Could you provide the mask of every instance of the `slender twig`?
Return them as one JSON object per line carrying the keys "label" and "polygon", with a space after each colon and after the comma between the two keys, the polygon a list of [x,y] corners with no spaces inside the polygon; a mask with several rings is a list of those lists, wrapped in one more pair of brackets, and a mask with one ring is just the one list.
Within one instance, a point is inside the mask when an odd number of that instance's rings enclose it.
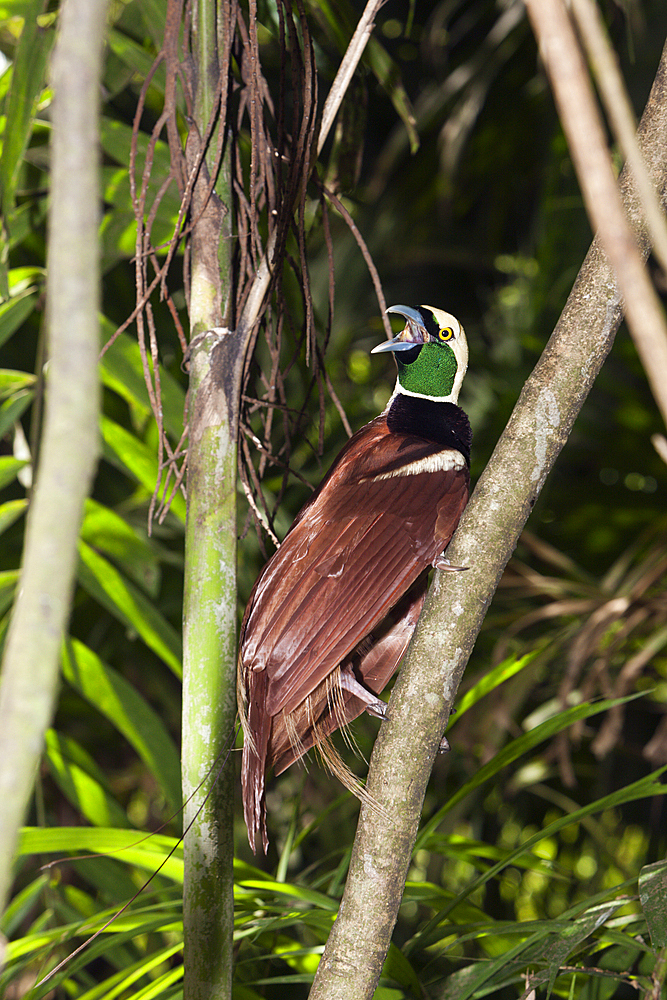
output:
{"label": "slender twig", "polygon": [[376,15],[386,0],[369,0],[359,21],[331,87],[323,109],[317,148],[317,154],[319,157],[336,115],[369,40],[374,26],[373,22]]}
{"label": "slender twig", "polygon": [[636,121],[630,100],[619,67],[617,57],[606,34],[599,8],[593,0],[571,0],[571,7],[581,37],[584,43],[612,131],[631,170],[637,187],[652,240],[654,254],[667,275],[667,222],[638,146],[636,135]]}
{"label": "slender twig", "polygon": [[365,241],[352,217],[341,200],[331,191],[322,186],[324,193],[344,219],[357,243],[366,262],[377,297],[381,315],[387,338],[391,339],[393,335],[386,311],[386,303],[379,275]]}
{"label": "slender twig", "polygon": [[661,305],[649,277],[628,224],[614,177],[605,137],[590,81],[571,21],[561,0],[526,0],[526,6],[550,81],[590,219],[609,258],[624,300],[624,309],[629,328],[648,378],[656,402],[667,425],[667,327]]}

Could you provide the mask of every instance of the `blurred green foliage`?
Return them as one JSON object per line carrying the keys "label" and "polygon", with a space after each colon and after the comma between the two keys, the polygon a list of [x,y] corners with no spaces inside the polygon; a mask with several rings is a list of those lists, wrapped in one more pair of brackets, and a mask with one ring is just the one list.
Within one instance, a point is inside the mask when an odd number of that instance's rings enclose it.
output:
{"label": "blurred green foliage", "polygon": [[[598,999],[652,994],[656,947],[665,947],[664,909],[652,905],[664,890],[665,869],[646,870],[638,896],[639,871],[665,857],[664,787],[659,770],[667,761],[665,467],[649,440],[663,429],[632,344],[623,329],[534,511],[472,658],[451,735],[452,753],[437,760],[404,901],[378,997],[517,997],[534,982],[537,993]],[[78,585],[62,665],[62,688],[16,870],[16,894],[1,926],[11,942],[0,991],[17,998],[132,896],[173,846],[177,852],[130,908],[54,980],[57,997],[178,997],[181,989],[178,744],[184,499],[178,494],[165,521],[147,532],[147,510],[157,476],[157,433],[142,378],[138,347],[126,332],[102,358],[104,455],[83,525]],[[433,303],[457,314],[466,327],[472,357],[461,400],[474,426],[473,477],[479,475],[548,336],[592,237],[521,4],[444,0],[408,5],[388,0],[377,19],[376,35],[355,83],[354,107],[324,151],[321,174],[342,199],[373,254],[388,303]],[[4,0],[0,47],[8,61],[0,82],[4,147],[1,167],[5,289],[0,307],[0,432],[0,604],[3,637],[20,559],[25,506],[38,445],[44,387],[43,309],[50,94],[44,76],[56,21],[35,0]],[[304,996],[338,906],[358,804],[313,766],[291,769],[268,789],[272,852],[261,868],[252,867],[241,819],[236,872],[237,994],[244,998]],[[134,308],[134,240],[128,171],[131,125],[140,87],[161,43],[165,9],[151,0],[131,0],[111,6],[101,128],[105,331],[109,337]],[[331,211],[335,266],[335,312],[325,362],[353,430],[381,411],[393,387],[391,363],[368,353],[383,334],[369,273],[346,223]],[[667,30],[665,5],[648,1],[604,9],[638,115],[645,103]],[[307,3],[325,94],[362,5]],[[173,444],[179,439],[186,388],[179,345],[167,308],[156,299],[165,423]],[[289,459],[294,472],[314,485],[346,438],[339,414],[328,402],[321,447],[316,412]],[[326,328],[329,272],[317,190],[308,191],[308,253],[318,329]],[[283,469],[269,465],[261,485],[270,505],[280,498],[274,526],[281,537],[309,491],[296,475],[282,496]],[[279,66],[275,5],[260,4],[258,34],[265,74],[275,85]],[[242,541],[239,559],[240,613],[264,556],[253,528]],[[297,410],[312,391],[310,370],[297,358],[287,383]],[[158,70],[148,91],[148,117],[159,115],[165,86]],[[360,718],[354,733],[367,758],[378,723]],[[169,170],[167,144],[158,144],[151,183],[157,188]],[[167,197],[157,227],[167,237],[179,205]],[[180,257],[169,279],[176,303],[184,307]],[[95,852],[39,873],[42,859]],[[610,710],[597,696],[635,699]],[[284,294],[300,302],[288,275]],[[45,997],[53,982],[29,995]]]}

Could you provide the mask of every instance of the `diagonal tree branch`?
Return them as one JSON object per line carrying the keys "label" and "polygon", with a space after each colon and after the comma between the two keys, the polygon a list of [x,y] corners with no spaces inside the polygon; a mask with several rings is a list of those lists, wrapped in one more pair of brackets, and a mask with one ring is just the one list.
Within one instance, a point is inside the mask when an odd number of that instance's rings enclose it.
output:
{"label": "diagonal tree branch", "polygon": [[663,272],[667,273],[667,222],[639,149],[636,136],[636,119],[618,63],[616,54],[607,36],[601,12],[595,0],[573,0],[571,8],[580,35],[586,50],[610,127],[628,165],[633,172],[642,203],[653,246],[653,252],[661,264]]}
{"label": "diagonal tree branch", "polygon": [[317,156],[321,153],[343,99],[370,38],[374,27],[374,18],[386,0],[369,0],[359,21],[329,92],[322,113],[322,117],[317,146]]}
{"label": "diagonal tree branch", "polygon": [[[395,821],[390,824],[363,805],[344,896],[311,991],[311,1000],[373,997],[395,924],[431,768],[463,671],[498,583],[541,488],[612,345],[622,315],[621,294],[613,272],[598,242],[593,242],[562,315],[539,362],[523,390],[511,418],[477,487],[447,553],[453,564],[471,567],[465,574],[436,574],[423,614],[390,701],[389,716],[376,740],[367,785],[369,792]],[[665,49],[639,130],[639,141],[651,176],[664,201],[667,196],[667,53]],[[632,182],[624,174],[620,182],[626,209],[644,260],[649,253],[649,239]]]}

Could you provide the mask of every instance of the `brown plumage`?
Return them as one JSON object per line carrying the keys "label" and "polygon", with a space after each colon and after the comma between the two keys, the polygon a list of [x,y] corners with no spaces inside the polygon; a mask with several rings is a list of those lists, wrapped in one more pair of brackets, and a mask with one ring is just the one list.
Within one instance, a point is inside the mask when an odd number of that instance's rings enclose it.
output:
{"label": "brown plumage", "polygon": [[[399,665],[413,632],[425,598],[428,571],[448,544],[468,498],[469,425],[464,413],[451,402],[413,401],[406,396],[354,435],[341,451],[323,482],[299,513],[278,551],[264,568],[253,589],[241,627],[238,680],[240,712],[244,730],[242,781],[245,816],[252,850],[260,831],[264,852],[268,845],[265,811],[265,772],[271,765],[278,775],[314,745],[327,765],[361,798],[365,793],[326,737],[367,710],[381,715],[383,706],[375,700]],[[437,409],[436,430],[430,431],[423,415]],[[411,411],[407,418],[401,408],[406,399]],[[415,418],[414,405],[426,410]]]}

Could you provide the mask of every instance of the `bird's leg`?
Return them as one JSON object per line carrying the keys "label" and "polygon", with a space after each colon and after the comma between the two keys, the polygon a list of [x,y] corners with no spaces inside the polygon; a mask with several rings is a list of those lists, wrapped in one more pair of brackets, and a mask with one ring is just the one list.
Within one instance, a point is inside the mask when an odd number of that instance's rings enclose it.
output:
{"label": "bird's leg", "polygon": [[361,684],[357,680],[349,666],[341,668],[339,675],[340,679],[341,687],[346,690],[360,700],[366,705],[366,711],[370,714],[383,719],[386,717],[387,706],[385,702],[380,699]]}
{"label": "bird's leg", "polygon": [[[347,666],[340,669],[339,674],[341,688],[347,691],[366,704],[366,712],[382,719],[387,719],[387,704],[363,686],[356,678],[351,668]],[[451,748],[446,736],[443,736],[438,749],[438,753],[448,752]]]}
{"label": "bird's leg", "polygon": [[458,572],[467,570],[470,567],[456,566],[452,565],[443,555],[437,555],[432,564],[434,568],[442,571],[453,572]]}

